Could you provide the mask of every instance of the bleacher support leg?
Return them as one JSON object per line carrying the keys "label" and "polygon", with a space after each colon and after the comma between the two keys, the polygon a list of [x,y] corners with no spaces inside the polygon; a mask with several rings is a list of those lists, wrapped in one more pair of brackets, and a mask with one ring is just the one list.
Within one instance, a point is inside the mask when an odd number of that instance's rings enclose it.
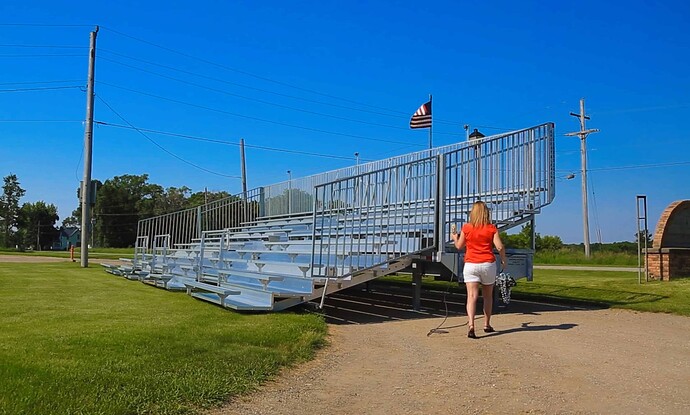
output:
{"label": "bleacher support leg", "polygon": [[413,308],[415,311],[419,311],[421,304],[421,293],[422,277],[423,273],[420,268],[413,268],[412,278],[413,292]]}

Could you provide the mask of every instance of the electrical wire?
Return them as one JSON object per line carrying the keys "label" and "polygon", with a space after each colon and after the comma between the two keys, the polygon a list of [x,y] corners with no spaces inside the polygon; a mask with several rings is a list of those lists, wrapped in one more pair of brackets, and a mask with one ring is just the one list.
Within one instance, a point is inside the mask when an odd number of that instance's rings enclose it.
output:
{"label": "electrical wire", "polygon": [[74,24],[46,24],[24,23],[0,23],[0,26],[9,27],[94,27],[94,25]]}
{"label": "electrical wire", "polygon": [[598,210],[594,186],[594,182],[591,174],[588,178],[589,184],[592,190],[591,191],[592,199],[594,207],[594,220],[598,238],[598,242],[602,244],[601,235],[601,228],[599,224],[598,214]]}
{"label": "electrical wire", "polygon": [[90,47],[86,46],[66,45],[40,45],[18,44],[0,44],[0,47],[17,48],[34,48],[57,49],[86,49]]}
{"label": "electrical wire", "polygon": [[[443,295],[443,302],[445,310],[445,315],[442,321],[437,327],[433,328],[427,333],[427,338],[432,334],[445,334],[449,332],[443,328],[443,326],[447,320],[448,316],[448,307],[447,303],[446,298],[450,290],[450,288],[453,282],[453,273],[451,273],[451,277],[449,282],[447,285],[446,290]],[[454,256],[454,269],[459,271],[458,268],[458,256],[457,252]]]}
{"label": "electrical wire", "polygon": [[[100,59],[147,73],[160,77],[210,91],[224,94],[226,95],[281,108],[329,118],[369,125],[407,131],[410,128],[366,121],[313,111],[301,108],[276,103],[256,98],[246,96],[215,88],[173,77],[124,63],[101,56]],[[460,133],[449,133],[436,131],[435,134],[444,135],[460,135]]]}
{"label": "electrical wire", "polygon": [[622,166],[617,166],[598,168],[592,169],[588,169],[588,171],[609,171],[614,170],[637,169],[647,168],[662,167],[666,167],[686,165],[690,165],[690,161],[682,161],[680,162],[659,163],[655,164],[645,164]]}
{"label": "electrical wire", "polygon": [[359,107],[354,107],[326,102],[273,91],[261,88],[251,86],[197,73],[150,61],[133,57],[106,49],[99,49],[99,52],[105,52],[128,59],[140,62],[178,72],[217,82],[270,94],[282,97],[338,108],[385,116],[390,117],[401,118],[400,114],[390,114],[366,109]]}
{"label": "electrical wire", "polygon": [[6,82],[0,83],[0,85],[17,85],[40,84],[63,83],[74,83],[81,82],[86,83],[82,80],[78,79],[74,80],[63,80],[41,81],[33,81],[11,82]]}
{"label": "electrical wire", "polygon": [[[100,121],[93,121],[97,124],[109,127],[139,130],[150,133],[163,135],[193,140],[233,146],[240,146],[240,144],[221,140],[184,134],[136,127],[123,125]],[[336,159],[349,160],[354,160],[356,157],[349,157],[325,154],[315,153],[296,150],[268,147],[255,145],[245,144],[245,148],[252,148],[270,151],[296,154]],[[360,158],[361,161],[374,161],[372,160]]]}
{"label": "electrical wire", "polygon": [[106,105],[110,110],[124,122],[129,125],[140,134],[156,146],[166,153],[179,160],[191,166],[208,173],[224,177],[241,179],[241,176],[228,175],[212,171],[201,166],[197,165],[182,158],[173,153],[166,149],[148,136],[142,131],[141,131],[135,127],[130,123],[121,115],[108,104],[103,98],[98,95],[96,95],[102,103]]}
{"label": "electrical wire", "polygon": [[[98,82],[104,85],[138,94],[155,98],[170,102],[210,111],[247,119],[304,130],[339,136],[355,138],[366,140],[398,144],[413,145],[413,143],[379,139],[369,137],[338,132],[323,130],[315,128],[302,126],[276,121],[245,115],[197,104],[187,102],[165,97],[158,95],[123,87],[103,81]],[[422,143],[416,145],[422,147]]]}
{"label": "electrical wire", "polygon": [[35,91],[54,90],[66,89],[79,88],[83,88],[83,86],[74,85],[76,86],[67,86],[45,87],[24,88],[6,89],[0,89],[0,93],[19,92]]}
{"label": "electrical wire", "polygon": [[0,57],[11,57],[15,58],[34,57],[84,57],[84,55],[82,54],[0,54]]}
{"label": "electrical wire", "polygon": [[265,81],[292,88],[297,90],[327,97],[358,105],[387,111],[395,113],[406,114],[406,113],[351,100],[322,92],[294,85],[281,81],[266,77],[218,63],[167,47],[156,44],[152,42],[135,37],[105,26],[100,27],[127,38],[179,55],[227,70],[245,75]]}
{"label": "electrical wire", "polygon": [[[263,76],[215,62],[202,58],[145,40],[135,37],[105,26],[101,26],[101,28],[107,30],[124,37],[140,42],[159,49],[195,60],[227,70],[249,76],[264,81],[273,83],[295,89],[301,91],[357,105],[357,106],[371,108],[409,117],[411,112],[400,111],[369,104],[306,88]],[[433,119],[437,123],[456,125],[461,125],[461,123],[454,121],[439,119]]]}
{"label": "electrical wire", "polygon": [[0,119],[0,123],[75,123],[79,122],[80,123],[84,121],[82,120],[41,120],[37,119],[31,120],[26,119],[12,120],[4,120]]}

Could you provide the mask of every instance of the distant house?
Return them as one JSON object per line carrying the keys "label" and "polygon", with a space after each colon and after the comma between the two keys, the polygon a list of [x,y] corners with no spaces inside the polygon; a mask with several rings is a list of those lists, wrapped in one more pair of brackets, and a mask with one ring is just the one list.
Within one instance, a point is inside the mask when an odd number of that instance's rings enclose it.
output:
{"label": "distant house", "polygon": [[52,249],[55,250],[68,250],[72,246],[76,247],[80,246],[81,237],[81,233],[79,227],[61,227],[58,240],[54,242]]}

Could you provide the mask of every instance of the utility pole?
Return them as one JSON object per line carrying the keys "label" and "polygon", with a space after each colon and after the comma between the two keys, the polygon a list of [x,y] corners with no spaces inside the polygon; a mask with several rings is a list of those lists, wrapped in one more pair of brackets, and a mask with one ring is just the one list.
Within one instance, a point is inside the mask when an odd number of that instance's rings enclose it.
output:
{"label": "utility pole", "polygon": [[587,187],[587,170],[586,147],[586,139],[588,135],[600,131],[597,129],[591,129],[587,130],[584,123],[591,118],[585,114],[585,101],[583,97],[580,101],[580,114],[570,112],[571,117],[572,116],[578,117],[580,122],[580,131],[577,132],[567,133],[566,136],[578,136],[581,141],[581,174],[583,222],[585,257],[590,259],[590,240],[589,235],[588,212]]}
{"label": "utility pole", "polygon": [[82,184],[81,194],[81,267],[88,267],[88,250],[90,227],[91,178],[92,162],[93,115],[94,109],[94,91],[96,38],[99,28],[97,25],[94,30],[90,34],[90,42],[88,76],[86,108],[86,117],[84,139],[84,172]]}

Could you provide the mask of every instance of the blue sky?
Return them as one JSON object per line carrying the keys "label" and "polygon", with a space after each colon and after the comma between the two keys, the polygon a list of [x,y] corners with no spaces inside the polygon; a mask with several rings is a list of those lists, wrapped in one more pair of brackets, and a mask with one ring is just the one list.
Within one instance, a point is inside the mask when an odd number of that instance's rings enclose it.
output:
{"label": "blue sky", "polygon": [[[143,2],[13,1],[0,3],[0,175],[16,174],[27,193],[22,202],[43,201],[57,205],[62,220],[77,207],[76,189],[83,175],[83,121],[85,114],[85,85],[89,31],[98,24],[95,120],[216,140],[226,144],[147,133],[148,138],[133,130],[100,125],[94,128],[92,178],[103,180],[125,174],[149,174],[151,184],[238,193],[241,189],[238,141],[242,137],[250,145],[309,152],[333,157],[309,156],[247,147],[248,188],[286,180],[290,169],[294,178],[352,165],[357,151],[363,160],[374,160],[422,149],[427,145],[427,130],[408,130],[409,117],[432,92],[434,99],[434,146],[464,140],[464,123],[488,135],[551,121],[556,123],[556,199],[537,217],[537,231],[570,242],[582,242],[579,139],[563,135],[580,127],[570,112],[579,112],[579,99],[585,97],[590,127],[602,130],[588,137],[590,222],[592,242],[633,240],[636,229],[635,195],[647,194],[650,229],[654,227],[663,209],[671,202],[690,197],[690,28],[690,6],[687,2],[587,1],[575,3],[533,1],[513,2],[317,1],[309,2],[247,1]],[[202,166],[216,175],[189,165]]]}

